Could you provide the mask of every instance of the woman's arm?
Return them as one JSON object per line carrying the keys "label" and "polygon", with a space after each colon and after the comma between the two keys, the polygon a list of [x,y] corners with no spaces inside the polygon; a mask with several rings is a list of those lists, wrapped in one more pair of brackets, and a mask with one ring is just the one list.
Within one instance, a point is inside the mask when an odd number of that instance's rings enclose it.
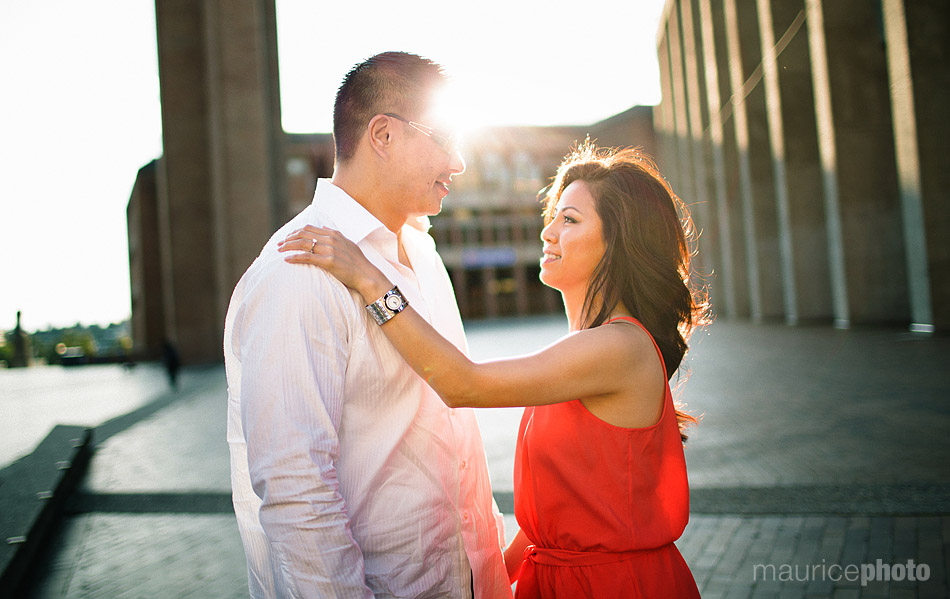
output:
{"label": "woman's arm", "polygon": [[532,543],[521,529],[519,531],[504,552],[504,559],[509,579],[509,583],[514,583],[519,577],[524,559],[524,551],[526,547]]}
{"label": "woman's arm", "polygon": [[[631,349],[631,334],[640,333],[635,327],[600,327],[573,333],[535,354],[480,363],[473,362],[440,334],[410,306],[381,326],[387,338],[416,372],[423,377],[450,407],[492,407],[538,405],[612,394],[630,384],[631,376],[637,375],[636,352]],[[366,303],[373,302],[392,288],[392,283],[366,259],[359,248],[336,231],[307,227],[290,235],[281,244],[280,251],[297,251],[284,258],[289,262],[321,266],[361,295]]]}

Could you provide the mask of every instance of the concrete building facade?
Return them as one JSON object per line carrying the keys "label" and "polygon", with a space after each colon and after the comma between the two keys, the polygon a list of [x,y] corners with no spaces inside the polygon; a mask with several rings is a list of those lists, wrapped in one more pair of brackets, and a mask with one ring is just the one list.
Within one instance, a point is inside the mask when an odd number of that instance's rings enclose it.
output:
{"label": "concrete building facade", "polygon": [[161,241],[158,228],[158,204],[156,176],[160,160],[154,160],[139,169],[127,208],[127,221],[131,300],[131,326],[134,337],[134,353],[138,359],[156,360],[162,356],[163,343],[167,340],[164,301]]}
{"label": "concrete building facade", "polygon": [[948,119],[940,113],[950,93],[950,4],[942,0],[668,0],[657,36],[663,97],[654,115],[660,165],[688,206],[693,204],[693,217],[701,231],[700,264],[708,278],[715,311],[723,316],[788,322],[824,321],[843,328],[864,324],[898,324],[916,331],[950,330],[950,263],[945,239],[950,232]]}
{"label": "concrete building facade", "polygon": [[232,289],[285,212],[283,137],[280,121],[275,9],[273,0],[201,1],[155,0],[164,153],[149,172],[141,172],[130,200],[130,259],[132,275],[134,353],[153,358],[156,344],[166,339],[177,348],[185,364],[221,361],[224,318]]}
{"label": "concrete building facade", "polygon": [[[231,292],[270,234],[310,202],[316,179],[333,175],[333,147],[331,134],[289,135],[281,129],[274,0],[199,1],[155,0],[164,151],[163,157],[140,170],[128,207],[134,354],[147,360],[160,356],[165,341],[175,346],[184,364],[219,362],[222,358],[223,323]],[[542,220],[537,194],[546,185],[572,144],[590,137],[602,145],[643,147],[654,154],[655,142],[652,107],[634,107],[605,121],[577,127],[508,127],[483,131],[466,142],[467,173],[458,178],[442,214],[432,219],[432,232],[452,278],[463,317],[476,318],[561,311],[560,296],[538,282]]]}

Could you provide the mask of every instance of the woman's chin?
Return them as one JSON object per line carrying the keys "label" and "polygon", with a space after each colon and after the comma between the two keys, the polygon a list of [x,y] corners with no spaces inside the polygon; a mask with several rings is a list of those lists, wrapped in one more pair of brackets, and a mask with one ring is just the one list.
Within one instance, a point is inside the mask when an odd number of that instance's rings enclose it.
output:
{"label": "woman's chin", "polygon": [[556,286],[556,281],[552,280],[554,278],[547,275],[543,269],[542,270],[539,276],[539,280],[545,285],[553,289],[561,291],[557,285]]}

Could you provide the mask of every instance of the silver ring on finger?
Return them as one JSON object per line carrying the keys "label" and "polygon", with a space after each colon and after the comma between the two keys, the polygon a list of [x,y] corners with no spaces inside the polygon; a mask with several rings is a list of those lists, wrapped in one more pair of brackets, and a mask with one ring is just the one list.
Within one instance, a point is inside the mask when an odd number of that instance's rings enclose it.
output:
{"label": "silver ring on finger", "polygon": [[309,251],[311,254],[315,253],[314,251],[317,244],[317,239],[314,239],[313,238],[311,247]]}

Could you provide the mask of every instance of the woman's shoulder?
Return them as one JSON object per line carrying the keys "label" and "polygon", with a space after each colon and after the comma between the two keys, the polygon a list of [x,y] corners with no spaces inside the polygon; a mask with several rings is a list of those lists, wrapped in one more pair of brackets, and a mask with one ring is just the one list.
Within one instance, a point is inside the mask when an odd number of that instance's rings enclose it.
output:
{"label": "woman's shoulder", "polygon": [[597,332],[604,341],[610,341],[623,344],[630,351],[636,353],[643,351],[655,352],[654,339],[644,325],[638,320],[632,317],[615,317],[600,325],[589,330],[593,332]]}
{"label": "woman's shoulder", "polygon": [[640,321],[631,317],[621,317],[609,320],[605,324],[590,330],[599,332],[598,339],[599,343],[609,344],[617,353],[618,359],[623,361],[631,373],[650,374],[657,370],[662,374],[662,364],[659,353],[653,337]]}
{"label": "woman's shoulder", "polygon": [[613,320],[592,330],[597,333],[597,342],[610,352],[613,369],[609,370],[619,383],[615,393],[601,397],[585,398],[581,400],[585,407],[598,418],[614,426],[624,428],[640,428],[654,425],[661,416],[666,381],[661,360],[650,333],[636,321],[624,318]]}
{"label": "woman's shoulder", "polygon": [[576,352],[575,356],[580,358],[580,351],[604,366],[614,366],[618,371],[629,373],[633,369],[654,364],[657,360],[657,353],[651,335],[637,323],[626,319],[612,321],[599,326],[574,332],[560,341],[569,343],[564,348]]}

